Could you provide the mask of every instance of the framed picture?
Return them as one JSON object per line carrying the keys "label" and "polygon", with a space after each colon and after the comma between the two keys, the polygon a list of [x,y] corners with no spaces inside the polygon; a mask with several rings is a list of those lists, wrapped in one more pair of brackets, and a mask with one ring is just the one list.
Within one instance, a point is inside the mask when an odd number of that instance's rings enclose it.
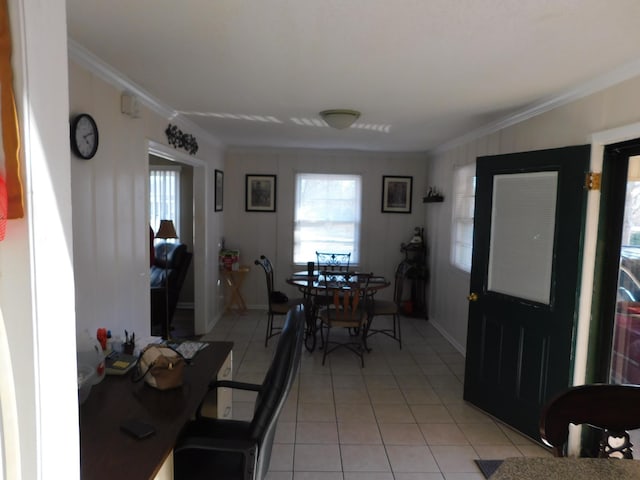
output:
{"label": "framed picture", "polygon": [[215,169],[215,202],[214,211],[223,211],[223,192],[224,174],[222,171]]}
{"label": "framed picture", "polygon": [[276,212],[276,175],[260,175],[246,174],[246,211],[269,212]]}
{"label": "framed picture", "polygon": [[412,183],[413,177],[407,176],[383,176],[382,201],[382,213],[411,213],[412,205]]}

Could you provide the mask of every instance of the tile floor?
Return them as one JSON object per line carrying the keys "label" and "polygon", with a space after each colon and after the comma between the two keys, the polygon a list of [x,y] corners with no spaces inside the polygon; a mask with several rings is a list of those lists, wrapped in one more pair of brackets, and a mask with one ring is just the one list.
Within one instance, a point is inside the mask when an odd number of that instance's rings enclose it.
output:
{"label": "tile floor", "polygon": [[[473,459],[498,459],[513,456],[549,456],[547,450],[496,421],[462,400],[463,358],[430,323],[422,319],[402,318],[403,348],[382,334],[370,338],[371,352],[365,356],[365,368],[361,368],[356,356],[345,350],[338,350],[328,356],[326,366],[321,366],[322,351],[303,352],[298,381],[294,385],[278,425],[267,480],[483,480]],[[259,383],[267,369],[277,337],[271,340],[268,348],[263,347],[267,312],[255,310],[243,315],[227,314],[205,338],[212,340],[230,340],[234,342],[234,379]],[[251,416],[255,394],[246,392],[234,392],[233,402],[234,418],[245,419]],[[382,317],[375,320],[379,325],[389,319]]]}

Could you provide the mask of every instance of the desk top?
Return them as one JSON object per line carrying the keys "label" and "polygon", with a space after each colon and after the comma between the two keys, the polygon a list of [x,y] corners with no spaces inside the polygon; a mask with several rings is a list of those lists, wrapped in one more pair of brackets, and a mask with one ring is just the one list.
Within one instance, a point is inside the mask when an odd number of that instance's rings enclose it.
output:
{"label": "desk top", "polygon": [[562,480],[585,479],[596,479],[637,480],[640,476],[640,461],[614,459],[580,458],[569,457],[565,458],[549,457],[538,458],[532,457],[506,458],[489,480]]}
{"label": "desk top", "polygon": [[[88,399],[80,408],[81,468],[82,480],[129,478],[142,479],[153,478],[172,450],[181,429],[192,416],[207,392],[208,384],[217,374],[234,345],[230,342],[211,342],[209,346],[200,351],[185,369],[183,386],[179,389],[160,391],[146,385],[144,381],[133,383],[130,374],[122,376],[107,376],[101,383],[93,386]],[[155,426],[156,434],[141,440],[134,439],[120,430],[121,421],[133,418]]]}

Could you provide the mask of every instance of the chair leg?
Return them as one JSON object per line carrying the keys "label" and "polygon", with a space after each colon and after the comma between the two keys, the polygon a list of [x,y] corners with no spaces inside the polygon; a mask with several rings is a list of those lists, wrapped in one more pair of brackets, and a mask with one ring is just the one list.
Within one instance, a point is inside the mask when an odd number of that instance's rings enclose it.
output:
{"label": "chair leg", "polygon": [[266,332],[265,339],[265,347],[267,347],[269,338],[271,338],[273,330],[273,317],[274,317],[273,313],[269,312]]}
{"label": "chair leg", "polygon": [[[323,355],[322,364],[324,367],[326,358],[329,348],[329,340],[331,327],[327,323],[326,328],[327,326],[327,332],[326,343],[323,338],[323,345],[324,346],[323,351]],[[321,324],[321,331],[322,332],[322,329],[324,324]],[[321,339],[323,337],[321,332]]]}
{"label": "chair leg", "polygon": [[[399,345],[399,349],[403,349],[402,348],[401,327],[400,316],[399,314],[395,314],[393,317],[394,325],[394,335],[398,341]],[[396,334],[396,324],[397,326],[397,337]]]}

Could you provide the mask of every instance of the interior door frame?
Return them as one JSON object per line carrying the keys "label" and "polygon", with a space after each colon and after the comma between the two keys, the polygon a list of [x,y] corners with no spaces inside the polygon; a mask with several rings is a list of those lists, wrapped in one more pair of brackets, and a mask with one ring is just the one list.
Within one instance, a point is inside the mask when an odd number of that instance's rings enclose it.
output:
{"label": "interior door frame", "polygon": [[[206,209],[209,185],[206,180],[209,176],[207,163],[199,159],[182,153],[155,141],[149,140],[148,144],[147,153],[169,160],[189,165],[193,168],[193,195],[194,217],[193,236],[194,254],[192,265],[194,273],[194,330],[196,334],[206,333],[208,328],[207,319],[211,317],[211,305],[205,292],[212,291],[208,273],[212,269],[210,257],[207,253],[206,248],[207,243],[208,219]],[[146,217],[149,218],[149,202],[146,201]],[[146,198],[149,198],[148,181],[146,187]]]}

